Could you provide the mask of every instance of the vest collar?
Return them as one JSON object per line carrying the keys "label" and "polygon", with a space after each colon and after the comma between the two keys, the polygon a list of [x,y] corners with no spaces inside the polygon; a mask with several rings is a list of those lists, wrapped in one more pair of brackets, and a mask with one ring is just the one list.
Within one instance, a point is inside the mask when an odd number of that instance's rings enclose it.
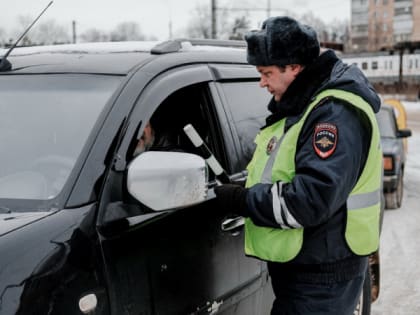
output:
{"label": "vest collar", "polygon": [[311,99],[314,95],[329,79],[333,68],[337,61],[339,60],[332,50],[328,50],[318,57],[315,62],[305,67],[303,70],[290,85],[279,102],[277,102],[272,98],[267,108],[273,113],[265,119],[267,126],[271,125],[285,117],[298,116],[302,115],[309,104]]}

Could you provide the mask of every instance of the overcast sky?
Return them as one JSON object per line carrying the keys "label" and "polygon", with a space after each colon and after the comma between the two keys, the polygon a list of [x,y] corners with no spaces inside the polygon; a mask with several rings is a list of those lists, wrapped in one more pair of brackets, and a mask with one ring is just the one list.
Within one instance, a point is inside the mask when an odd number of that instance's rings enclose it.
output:
{"label": "overcast sky", "polygon": [[[112,30],[119,22],[135,22],[139,24],[142,32],[148,37],[154,36],[162,40],[169,38],[169,21],[172,21],[172,36],[185,36],[185,28],[194,13],[194,9],[201,4],[210,6],[211,0],[54,0],[53,4],[47,11],[40,21],[44,21],[48,19],[54,19],[62,25],[68,25],[70,34],[72,20],[76,21],[78,35],[85,30],[93,27],[107,31]],[[299,15],[310,11],[325,22],[331,22],[334,18],[341,19],[350,19],[350,0],[262,0],[258,1],[246,0],[217,0],[218,7],[229,8],[266,8],[268,3],[271,3],[271,15],[284,15],[286,9]],[[3,7],[0,11],[0,28],[10,36],[16,31],[18,16],[31,17],[35,18],[51,0],[1,0]],[[257,28],[267,16],[266,11],[248,11],[249,17],[253,22],[252,28]],[[232,14],[241,14],[236,11],[232,11]]]}

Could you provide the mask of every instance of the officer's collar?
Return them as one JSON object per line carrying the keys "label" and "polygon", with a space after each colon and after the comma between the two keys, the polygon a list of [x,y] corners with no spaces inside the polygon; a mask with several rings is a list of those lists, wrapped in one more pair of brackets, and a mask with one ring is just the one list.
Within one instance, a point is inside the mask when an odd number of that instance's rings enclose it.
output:
{"label": "officer's collar", "polygon": [[273,113],[266,119],[267,126],[272,124],[285,117],[296,116],[300,116],[309,104],[311,99],[314,94],[329,78],[333,68],[338,59],[334,52],[331,50],[327,50],[316,59],[314,63],[305,67],[303,70],[290,85],[283,95],[281,100],[277,102],[272,98],[267,108]]}

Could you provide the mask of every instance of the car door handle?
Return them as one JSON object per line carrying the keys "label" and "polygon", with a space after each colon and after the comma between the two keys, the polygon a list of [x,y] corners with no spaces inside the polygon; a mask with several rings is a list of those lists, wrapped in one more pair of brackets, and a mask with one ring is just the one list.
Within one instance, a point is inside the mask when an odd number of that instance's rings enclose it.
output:
{"label": "car door handle", "polygon": [[225,232],[232,231],[234,231],[243,226],[245,222],[245,218],[240,216],[236,216],[238,217],[231,217],[224,220],[221,224],[221,230]]}

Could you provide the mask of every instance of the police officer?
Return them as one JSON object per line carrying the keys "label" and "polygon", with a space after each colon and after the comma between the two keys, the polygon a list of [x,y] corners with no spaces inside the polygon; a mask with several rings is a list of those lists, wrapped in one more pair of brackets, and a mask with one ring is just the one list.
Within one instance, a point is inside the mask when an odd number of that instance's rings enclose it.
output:
{"label": "police officer", "polygon": [[218,201],[226,208],[246,217],[245,232],[245,254],[268,262],[268,267],[275,296],[271,314],[304,315],[352,315],[361,293],[368,262],[368,255],[377,250],[379,241],[380,192],[382,157],[379,132],[374,113],[379,110],[380,100],[374,90],[360,70],[354,65],[345,65],[331,49],[321,53],[316,33],[311,27],[304,25],[289,17],[271,17],[264,22],[261,30],[253,31],[246,34],[248,62],[256,67],[260,74],[260,85],[274,96],[267,107],[272,113],[266,120],[266,124],[255,138],[256,150],[248,166],[248,177],[246,186],[227,184],[216,187],[215,191]]}

